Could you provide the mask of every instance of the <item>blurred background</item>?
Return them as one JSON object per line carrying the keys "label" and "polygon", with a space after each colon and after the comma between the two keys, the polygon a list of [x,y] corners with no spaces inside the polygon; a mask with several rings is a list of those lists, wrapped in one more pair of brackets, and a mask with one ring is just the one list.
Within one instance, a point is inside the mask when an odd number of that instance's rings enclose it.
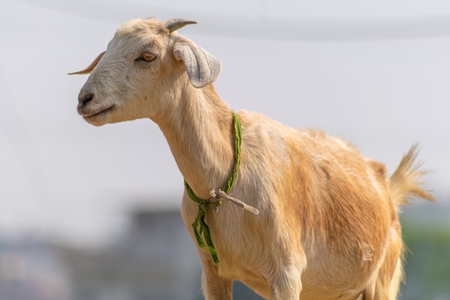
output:
{"label": "blurred background", "polygon": [[[199,23],[180,30],[180,34],[190,38],[222,61],[223,70],[216,84],[217,91],[232,108],[258,111],[293,127],[314,127],[339,135],[355,144],[366,156],[384,162],[392,172],[412,144],[421,144],[420,158],[425,168],[434,171],[425,178],[424,188],[432,191],[438,202],[430,203],[418,200],[403,210],[404,239],[408,249],[405,281],[402,286],[400,299],[450,300],[450,84],[450,2],[445,0],[416,1],[412,0],[363,2],[359,1],[279,1],[231,0],[217,2],[201,0],[184,1],[66,0],[0,0],[0,300],[85,300],[202,299],[200,287],[200,266],[194,247],[182,223],[179,208],[183,186],[181,177],[159,128],[148,119],[96,128],[86,123],[76,113],[77,95],[87,77],[65,75],[87,66],[106,46],[118,27],[129,19],[155,16],[163,20],[180,17],[195,20]],[[234,289],[235,299],[261,299],[237,282]]]}

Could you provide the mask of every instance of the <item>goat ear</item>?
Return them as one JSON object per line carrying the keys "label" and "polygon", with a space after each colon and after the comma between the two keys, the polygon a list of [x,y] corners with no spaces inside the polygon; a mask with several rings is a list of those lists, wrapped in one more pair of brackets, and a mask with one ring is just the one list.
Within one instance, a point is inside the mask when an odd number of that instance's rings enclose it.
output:
{"label": "goat ear", "polygon": [[94,61],[85,69],[80,71],[68,73],[68,75],[88,74],[90,74],[92,71],[97,65],[101,59],[104,55],[106,51],[100,53]]}
{"label": "goat ear", "polygon": [[203,87],[215,81],[220,73],[221,69],[221,65],[220,60],[214,57],[191,41],[183,38],[181,38],[174,43],[173,50],[174,56],[178,59],[183,61],[191,83],[194,87],[199,88]]}

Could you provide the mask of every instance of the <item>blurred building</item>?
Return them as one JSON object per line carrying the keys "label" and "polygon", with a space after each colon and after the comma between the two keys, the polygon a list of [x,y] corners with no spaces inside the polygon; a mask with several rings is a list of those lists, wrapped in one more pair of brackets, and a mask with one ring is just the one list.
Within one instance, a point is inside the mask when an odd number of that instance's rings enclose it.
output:
{"label": "blurred building", "polygon": [[32,239],[18,242],[10,242],[0,241],[0,299],[5,300],[59,300],[70,299],[71,291],[71,284],[65,264],[56,253],[51,245],[37,240]]}
{"label": "blurred building", "polygon": [[200,294],[199,286],[201,270],[194,246],[184,227],[179,212],[154,212],[142,210],[137,210],[133,214],[130,230],[113,244],[100,251],[84,251],[79,249],[61,248],[60,252],[69,269],[73,289],[72,300],[126,300],[171,299],[192,300],[195,295]]}

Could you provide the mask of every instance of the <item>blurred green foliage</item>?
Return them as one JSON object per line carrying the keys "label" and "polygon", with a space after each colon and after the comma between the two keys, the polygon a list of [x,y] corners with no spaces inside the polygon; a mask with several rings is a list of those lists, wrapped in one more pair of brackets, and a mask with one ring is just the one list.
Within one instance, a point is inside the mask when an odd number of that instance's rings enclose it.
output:
{"label": "blurred green foliage", "polygon": [[[419,220],[412,215],[402,219],[404,243],[407,249],[406,255],[405,270],[406,277],[401,288],[401,294],[399,299],[405,299],[412,300],[417,299],[444,300],[450,299],[450,229],[448,222],[450,215],[447,215],[447,222],[437,215],[434,221],[432,212],[428,221]],[[430,212],[425,213],[430,214]]]}

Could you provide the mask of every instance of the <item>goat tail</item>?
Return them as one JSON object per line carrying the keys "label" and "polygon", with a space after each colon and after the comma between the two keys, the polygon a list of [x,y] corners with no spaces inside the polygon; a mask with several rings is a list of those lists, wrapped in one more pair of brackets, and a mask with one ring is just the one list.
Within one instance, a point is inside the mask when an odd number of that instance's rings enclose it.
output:
{"label": "goat tail", "polygon": [[411,198],[421,198],[430,201],[434,201],[434,197],[419,186],[423,183],[420,180],[422,176],[428,174],[429,171],[420,170],[421,163],[415,162],[418,153],[417,149],[419,145],[415,144],[410,149],[406,155],[404,155],[399,165],[390,178],[389,184],[391,192],[391,196],[394,202],[397,206],[409,204],[408,200]]}

